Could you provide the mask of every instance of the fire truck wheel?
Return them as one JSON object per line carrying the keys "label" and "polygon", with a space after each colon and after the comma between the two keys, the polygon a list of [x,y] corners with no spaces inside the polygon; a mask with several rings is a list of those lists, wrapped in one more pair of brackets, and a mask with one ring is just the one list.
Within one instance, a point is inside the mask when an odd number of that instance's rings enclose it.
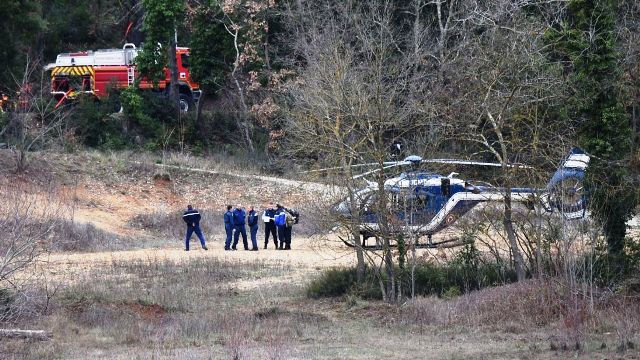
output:
{"label": "fire truck wheel", "polygon": [[121,102],[119,98],[116,98],[113,104],[113,111],[116,113],[122,113],[123,111],[123,107]]}
{"label": "fire truck wheel", "polygon": [[188,112],[191,108],[193,106],[193,102],[192,97],[186,94],[180,94],[180,98],[179,100],[180,106],[180,110],[183,112]]}

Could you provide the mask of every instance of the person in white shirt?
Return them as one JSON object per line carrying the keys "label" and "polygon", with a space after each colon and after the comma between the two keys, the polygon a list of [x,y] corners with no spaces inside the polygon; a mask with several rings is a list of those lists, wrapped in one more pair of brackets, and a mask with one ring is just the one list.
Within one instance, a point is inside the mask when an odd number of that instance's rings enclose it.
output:
{"label": "person in white shirt", "polygon": [[269,241],[269,236],[271,235],[273,239],[276,250],[278,247],[278,240],[276,230],[276,226],[274,221],[275,211],[276,211],[273,203],[271,201],[263,213],[262,217],[264,224],[265,234],[265,238],[264,249],[268,249],[267,248]]}

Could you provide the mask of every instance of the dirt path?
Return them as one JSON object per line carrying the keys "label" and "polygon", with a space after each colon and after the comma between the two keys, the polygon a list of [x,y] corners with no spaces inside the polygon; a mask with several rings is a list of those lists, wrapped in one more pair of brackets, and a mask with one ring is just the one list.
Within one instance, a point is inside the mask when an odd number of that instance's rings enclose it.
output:
{"label": "dirt path", "polygon": [[46,271],[50,279],[73,283],[75,279],[81,279],[83,274],[92,273],[100,274],[100,269],[116,263],[129,262],[142,262],[152,264],[167,261],[188,266],[190,262],[204,260],[208,258],[226,262],[248,263],[263,262],[268,266],[283,267],[292,269],[286,277],[271,277],[239,279],[234,286],[240,289],[252,289],[267,285],[272,285],[280,283],[295,283],[302,284],[318,274],[323,269],[334,267],[349,266],[355,263],[355,255],[346,249],[332,246],[314,247],[312,240],[305,238],[294,239],[293,250],[287,251],[275,250],[272,243],[267,250],[251,251],[240,250],[236,251],[224,251],[223,244],[218,241],[207,243],[209,251],[202,250],[197,242],[192,242],[191,249],[188,253],[181,247],[150,248],[142,249],[85,253],[51,253],[42,259],[44,266],[40,269]]}
{"label": "dirt path", "polygon": [[257,252],[240,250],[236,251],[224,251],[223,246],[220,242],[208,242],[208,251],[202,250],[196,242],[191,245],[191,251],[187,252],[181,248],[155,248],[87,253],[56,253],[48,255],[48,260],[54,264],[69,264],[95,266],[116,261],[129,261],[140,260],[144,261],[157,260],[169,260],[177,262],[188,262],[193,259],[205,257],[213,257],[225,261],[241,262],[262,261],[287,263],[310,268],[315,267],[323,268],[339,266],[346,266],[352,264],[355,256],[344,251],[335,252],[331,249],[320,250],[310,246],[310,239],[298,239],[298,247],[290,251],[276,251],[271,243],[267,250],[261,249]]}

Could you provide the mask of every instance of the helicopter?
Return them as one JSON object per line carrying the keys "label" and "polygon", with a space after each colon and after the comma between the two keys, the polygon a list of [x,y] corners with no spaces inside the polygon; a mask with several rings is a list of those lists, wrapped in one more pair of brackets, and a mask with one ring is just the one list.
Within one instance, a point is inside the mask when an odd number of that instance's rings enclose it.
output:
{"label": "helicopter", "polygon": [[[378,171],[399,166],[411,166],[411,170],[384,181],[384,191],[380,193],[377,182],[366,181],[366,186],[354,192],[351,197],[341,200],[331,208],[331,212],[345,220],[352,220],[352,209],[359,209],[358,225],[363,248],[376,250],[382,248],[380,244],[367,245],[368,238],[376,238],[380,231],[379,214],[375,211],[379,196],[383,195],[387,197],[384,202],[389,209],[390,222],[401,225],[402,232],[409,232],[419,238],[426,236],[429,242],[415,244],[415,248],[432,248],[457,246],[466,243],[458,238],[446,239],[434,243],[432,236],[448,228],[480,203],[504,201],[506,189],[485,184],[478,184],[456,177],[460,174],[454,172],[446,176],[420,170],[419,165],[425,163],[433,163],[482,166],[532,168],[522,164],[503,164],[473,161],[444,159],[424,159],[420,156],[412,155],[401,161],[385,162],[383,167],[359,175],[354,178],[363,178]],[[559,212],[567,220],[583,219],[588,216],[587,207],[587,194],[583,186],[584,177],[590,158],[585,152],[578,148],[573,148],[559,166],[544,188],[514,187],[510,189],[511,201],[524,204],[530,208],[538,205],[547,213]],[[354,247],[354,242],[340,238],[347,246]]]}

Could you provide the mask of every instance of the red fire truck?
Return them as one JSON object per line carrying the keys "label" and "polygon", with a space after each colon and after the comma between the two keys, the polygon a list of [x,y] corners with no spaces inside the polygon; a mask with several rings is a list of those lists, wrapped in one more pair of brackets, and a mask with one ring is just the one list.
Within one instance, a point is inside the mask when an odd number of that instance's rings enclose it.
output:
{"label": "red fire truck", "polygon": [[[68,99],[72,99],[83,93],[93,95],[99,98],[108,96],[108,89],[113,88],[124,88],[134,85],[140,75],[136,70],[135,59],[139,51],[134,44],[127,43],[120,49],[105,49],[94,51],[86,51],[58,54],[56,62],[46,66],[44,70],[51,71],[51,93],[60,104]],[[199,100],[201,93],[199,86],[191,77],[189,71],[189,48],[178,47],[176,52],[181,110],[188,111]],[[165,67],[165,78],[158,83],[156,88],[153,82],[143,77],[139,79],[139,89],[152,89],[167,90],[170,82],[170,70]]]}

